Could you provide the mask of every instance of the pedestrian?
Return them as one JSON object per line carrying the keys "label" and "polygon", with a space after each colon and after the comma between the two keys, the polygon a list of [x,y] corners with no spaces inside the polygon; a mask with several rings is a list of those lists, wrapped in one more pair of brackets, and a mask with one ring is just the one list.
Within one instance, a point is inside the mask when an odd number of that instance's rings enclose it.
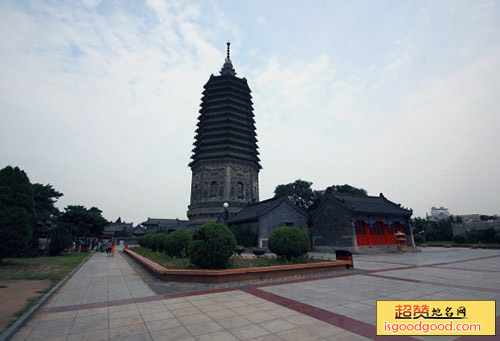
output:
{"label": "pedestrian", "polygon": [[111,243],[108,242],[105,247],[106,249],[107,256],[110,256],[111,252]]}
{"label": "pedestrian", "polygon": [[112,244],[111,252],[111,256],[114,257],[115,249],[115,243]]}

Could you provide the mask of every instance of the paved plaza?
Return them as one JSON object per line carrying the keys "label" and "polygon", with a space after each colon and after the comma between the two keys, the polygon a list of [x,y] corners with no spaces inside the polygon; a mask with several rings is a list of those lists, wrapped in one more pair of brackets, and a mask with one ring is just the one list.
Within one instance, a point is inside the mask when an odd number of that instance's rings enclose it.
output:
{"label": "paved plaza", "polygon": [[[165,294],[119,251],[114,257],[108,257],[103,253],[95,253],[62,288],[18,331],[13,340],[363,340],[376,339],[399,340],[403,339],[442,340],[454,340],[458,337],[377,337],[375,329],[376,313],[376,300],[420,299],[425,300],[497,300],[497,330],[500,313],[500,250],[426,248],[421,253],[361,255],[355,256],[355,269],[345,272],[325,274],[319,277],[286,279],[275,282],[258,282],[206,287],[173,286]],[[495,337],[481,337],[481,341]],[[323,253],[323,257],[335,257]]]}

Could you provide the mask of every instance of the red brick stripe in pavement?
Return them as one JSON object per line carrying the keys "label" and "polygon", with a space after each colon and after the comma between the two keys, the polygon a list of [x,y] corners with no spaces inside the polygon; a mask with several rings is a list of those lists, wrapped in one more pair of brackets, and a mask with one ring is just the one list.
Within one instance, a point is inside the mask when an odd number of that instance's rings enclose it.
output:
{"label": "red brick stripe in pavement", "polygon": [[443,266],[435,265],[435,266],[433,265],[428,267],[431,267],[439,269],[448,269],[455,270],[470,271],[485,272],[500,273],[500,271],[496,270],[477,269],[454,267]]}
{"label": "red brick stripe in pavement", "polygon": [[243,291],[271,302],[296,311],[300,313],[314,318],[365,337],[376,340],[416,340],[415,338],[407,336],[376,336],[376,327],[372,325],[355,319],[306,304],[284,297],[255,288],[244,290]]}
{"label": "red brick stripe in pavement", "polygon": [[[436,282],[422,281],[379,275],[375,275],[374,273],[390,271],[395,271],[423,267],[430,267],[436,265],[442,265],[460,263],[491,258],[500,257],[500,255],[494,255],[464,260],[447,262],[443,263],[424,265],[414,265],[398,268],[388,269],[370,270],[357,273],[345,273],[289,280],[249,285],[250,288],[256,288],[281,285],[295,283],[318,280],[359,275],[372,276],[382,278],[405,281],[466,289],[493,292],[500,292],[500,290],[468,286],[462,286]],[[144,297],[124,299],[120,300],[91,303],[65,306],[47,308],[42,311],[46,313],[51,313],[76,310],[91,309],[95,308],[113,306],[161,300],[170,298],[183,297],[228,291],[239,290],[234,287],[223,288],[199,291],[168,294]],[[391,263],[394,264],[405,264],[403,263]]]}
{"label": "red brick stripe in pavement", "polygon": [[50,307],[43,310],[44,313],[52,313],[76,310],[92,309],[102,307],[116,306],[137,303],[156,301],[161,300],[180,297],[184,297],[207,294],[222,292],[232,291],[237,290],[234,288],[221,288],[217,289],[213,289],[198,291],[188,292],[184,292],[151,296],[125,299],[92,303],[74,305],[55,307]]}
{"label": "red brick stripe in pavement", "polygon": [[420,280],[405,278],[400,278],[391,276],[381,275],[370,273],[361,273],[361,275],[387,279],[394,280],[409,282],[414,283],[425,284],[439,286],[444,286],[450,288],[454,288],[472,290],[477,291],[497,293],[500,293],[500,289],[495,289],[487,288],[472,286],[461,285],[446,283],[436,282],[432,281]]}

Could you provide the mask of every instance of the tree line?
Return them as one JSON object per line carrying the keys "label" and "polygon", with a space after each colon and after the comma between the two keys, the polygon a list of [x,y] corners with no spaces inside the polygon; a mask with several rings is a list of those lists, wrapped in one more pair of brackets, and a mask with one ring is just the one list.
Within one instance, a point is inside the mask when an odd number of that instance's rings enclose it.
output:
{"label": "tree line", "polygon": [[51,240],[49,255],[57,255],[75,240],[84,237],[97,237],[101,235],[105,226],[110,223],[102,216],[102,211],[95,207],[87,208],[81,205],[68,205],[62,213],[55,205],[56,201],[64,195],[48,184],[31,183],[26,173],[18,167],[8,166],[0,170],[0,263],[3,258],[14,257],[31,257],[39,255],[38,240],[41,236],[49,236]]}
{"label": "tree line", "polygon": [[294,182],[286,184],[281,184],[276,187],[274,193],[276,197],[285,197],[299,207],[306,210],[314,210],[325,197],[327,192],[345,193],[363,196],[367,196],[367,191],[362,188],[357,188],[347,184],[341,185],[333,185],[328,187],[324,190],[314,190],[310,187],[314,183],[299,179]]}

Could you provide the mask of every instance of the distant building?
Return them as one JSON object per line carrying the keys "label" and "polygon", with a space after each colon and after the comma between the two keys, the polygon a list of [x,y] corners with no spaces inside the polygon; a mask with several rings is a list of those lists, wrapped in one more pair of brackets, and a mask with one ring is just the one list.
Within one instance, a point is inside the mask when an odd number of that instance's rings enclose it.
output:
{"label": "distant building", "polygon": [[161,232],[168,233],[172,232],[176,230],[183,229],[188,230],[188,220],[173,219],[169,219],[149,218],[149,216],[147,220],[141,224],[143,226],[146,233],[157,233]]}
{"label": "distant building", "polygon": [[454,235],[461,234],[465,233],[472,230],[484,230],[492,228],[500,231],[500,217],[497,215],[471,214],[465,215],[459,215],[462,219],[462,223],[458,224],[454,224],[452,228]]}
{"label": "distant building", "polygon": [[450,214],[448,209],[444,207],[432,207],[431,210],[431,214],[430,219],[433,221],[435,221],[447,219],[450,217]]}
{"label": "distant building", "polygon": [[240,232],[249,236],[254,236],[254,246],[263,247],[267,247],[267,241],[271,233],[277,228],[281,226],[292,226],[301,228],[307,231],[307,226],[308,216],[307,212],[301,209],[284,197],[273,198],[246,206],[237,214],[228,219],[227,223],[237,236]]}
{"label": "distant building", "polygon": [[410,248],[415,246],[410,226],[410,219],[412,211],[390,201],[384,197],[382,193],[378,196],[366,196],[340,193],[329,191],[320,205],[311,213],[310,220],[312,227],[310,233],[313,249],[320,251],[331,251],[335,249],[346,249],[356,253],[392,251],[397,249],[396,232],[405,232],[407,240],[407,244]]}
{"label": "distant building", "polygon": [[116,222],[112,223],[104,228],[103,235],[109,236],[113,236],[117,235],[121,237],[124,237],[130,235],[133,228],[133,223],[129,223],[123,222],[119,221],[121,222]]}
{"label": "distant building", "polygon": [[144,228],[140,225],[138,225],[132,229],[131,232],[132,237],[137,238],[139,238],[146,234],[146,232]]}

